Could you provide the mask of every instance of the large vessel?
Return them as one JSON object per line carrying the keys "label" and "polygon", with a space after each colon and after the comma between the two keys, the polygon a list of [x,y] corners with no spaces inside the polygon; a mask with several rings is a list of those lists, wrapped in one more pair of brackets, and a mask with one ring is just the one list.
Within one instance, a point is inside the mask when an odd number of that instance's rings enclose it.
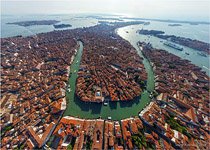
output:
{"label": "large vessel", "polygon": [[206,54],[202,52],[200,52],[196,53],[204,57],[208,57],[207,56]]}
{"label": "large vessel", "polygon": [[178,45],[168,42],[164,42],[163,44],[167,46],[175,49],[181,51],[183,51],[183,47],[178,46]]}
{"label": "large vessel", "polygon": [[150,22],[145,22],[144,25],[150,25]]}

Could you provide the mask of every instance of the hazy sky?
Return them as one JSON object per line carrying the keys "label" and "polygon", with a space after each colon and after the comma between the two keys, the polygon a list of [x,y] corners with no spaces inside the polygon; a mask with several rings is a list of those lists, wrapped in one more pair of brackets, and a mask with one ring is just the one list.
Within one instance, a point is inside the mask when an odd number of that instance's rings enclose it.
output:
{"label": "hazy sky", "polygon": [[130,16],[142,17],[147,18],[161,18],[168,19],[191,20],[198,20],[209,21],[210,11],[210,0],[1,0],[1,10],[2,14],[61,14],[66,13],[64,14],[73,13],[99,13],[120,14]]}

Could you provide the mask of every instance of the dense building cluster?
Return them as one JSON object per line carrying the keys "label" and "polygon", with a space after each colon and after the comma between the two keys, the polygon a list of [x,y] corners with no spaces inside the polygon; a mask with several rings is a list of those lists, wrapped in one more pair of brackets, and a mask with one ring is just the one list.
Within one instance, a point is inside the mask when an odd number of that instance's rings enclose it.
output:
{"label": "dense building cluster", "polygon": [[[157,97],[157,104],[152,105],[148,110],[146,116],[144,113],[143,117],[151,126],[156,127],[161,130],[160,132],[164,133],[166,137],[171,138],[174,143],[179,145],[183,148],[185,148],[181,146],[188,146],[191,144],[196,145],[202,149],[206,149],[209,145],[208,146],[209,134],[209,77],[198,67],[192,64],[188,60],[183,60],[177,56],[174,55],[163,50],[154,49],[149,45],[142,44],[143,53],[148,59],[153,67],[155,75],[155,90],[159,93]],[[171,131],[167,134],[167,128],[169,124]],[[171,130],[176,130],[172,132]]]}
{"label": "dense building cluster", "polygon": [[76,94],[82,100],[88,102],[102,102],[107,99],[112,101],[125,100],[132,100],[140,95],[145,84],[147,76],[144,66],[142,62],[143,59],[139,56],[134,48],[127,42],[120,37],[115,33],[116,26],[110,26],[103,24],[100,26],[90,27],[85,30],[84,35],[80,36],[84,44],[84,48],[81,62],[80,67],[78,74]]}
{"label": "dense building cluster", "polygon": [[[78,45],[76,40],[81,39],[85,41],[85,45],[90,46],[87,43],[92,40],[91,37],[86,36],[86,32],[88,32],[88,28],[81,28],[79,29],[60,31],[55,31],[47,33],[43,33],[29,37],[24,37],[20,36],[9,38],[2,38],[1,41],[1,115],[1,148],[13,149],[18,148],[40,148],[44,146],[58,123],[66,107],[66,94],[67,82],[69,78],[70,66],[77,52]],[[104,28],[104,25],[99,25],[94,28],[94,30],[99,30]],[[133,87],[137,88],[139,95],[141,89],[134,83]],[[118,27],[125,25],[120,23],[119,23],[115,25]],[[106,32],[109,28],[106,24]],[[97,97],[101,96],[96,93]],[[124,85],[124,82],[119,79]]]}
{"label": "dense building cluster", "polygon": [[80,119],[66,116],[62,118],[54,132],[49,142],[48,143],[52,148],[61,149],[66,149],[67,147],[70,149],[102,149],[103,137],[103,130],[104,120],[99,119],[89,120]]}
{"label": "dense building cluster", "polygon": [[60,122],[56,128],[52,136],[47,144],[47,147],[58,149],[76,149],[80,150],[85,149],[93,149],[98,150],[103,149],[107,150],[110,149],[114,149],[118,150],[123,149],[150,149],[148,148],[155,149],[173,149],[173,148],[170,142],[161,137],[156,133],[152,130],[137,117],[132,118],[128,118],[120,121],[115,121],[98,119],[92,120],[80,119],[66,116],[62,118]]}
{"label": "dense building cluster", "polygon": [[65,95],[66,87],[69,76],[70,65],[76,53],[77,46],[77,41],[70,37],[66,37],[62,34],[58,32],[53,32],[45,34],[40,34],[37,36],[24,38],[19,36],[20,37],[7,38],[1,39],[1,115],[1,138],[2,140],[1,147],[9,149],[28,147],[29,149],[33,144],[38,147],[42,147],[48,139],[55,126],[64,110],[66,109],[66,102]]}
{"label": "dense building cluster", "polygon": [[173,35],[166,35],[165,32],[156,30],[145,30],[141,29],[143,30],[139,30],[139,34],[150,35],[157,37],[161,39],[163,39],[171,41],[180,45],[186,46],[196,50],[206,52],[208,54],[210,54],[210,44],[205,42],[194,39],[187,38]]}
{"label": "dense building cluster", "polygon": [[144,43],[138,43],[143,53],[150,62],[155,74],[155,89],[157,93],[154,96],[153,101],[137,116],[118,121],[98,119],[83,119],[68,116],[62,117],[63,113],[66,108],[66,92],[70,71],[70,67],[77,53],[78,46],[77,39],[83,42],[84,47],[76,84],[76,94],[82,101],[95,102],[101,102],[107,99],[112,101],[119,100],[132,100],[140,95],[144,87],[147,75],[141,59],[131,45],[115,34],[115,29],[126,25],[137,24],[141,22],[112,23],[109,25],[103,23],[93,27],[44,33],[29,37],[22,37],[2,38],[1,41],[1,114],[0,113],[1,121],[0,125],[1,129],[1,141],[0,148],[5,149],[40,149],[44,148],[63,149],[159,149],[208,149],[209,145],[209,77],[199,68],[187,61],[165,51],[152,48],[151,46]]}

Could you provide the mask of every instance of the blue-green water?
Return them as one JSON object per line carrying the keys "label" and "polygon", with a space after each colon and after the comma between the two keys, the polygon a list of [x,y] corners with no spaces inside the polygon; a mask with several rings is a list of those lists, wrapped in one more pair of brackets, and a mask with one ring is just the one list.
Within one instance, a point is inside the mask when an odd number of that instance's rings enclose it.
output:
{"label": "blue-green water", "polygon": [[[199,55],[197,50],[192,49],[184,46],[181,46],[185,49],[183,51],[179,51],[175,49],[166,46],[160,41],[164,41],[164,40],[151,36],[141,35],[135,32],[138,31],[136,30],[146,27],[142,25],[131,25],[133,26],[129,26],[118,29],[118,34],[125,39],[127,39],[131,44],[135,46],[136,44],[136,42],[141,41],[150,42],[153,46],[154,47],[159,49],[163,49],[180,57],[184,59],[190,60],[191,62],[192,63],[202,68],[202,70],[206,72],[209,76],[210,74],[209,65],[209,61],[210,57],[204,57]],[[189,55],[184,54],[187,52]]]}
{"label": "blue-green water", "polygon": [[[6,16],[2,15],[1,18],[1,37],[8,37],[20,35],[27,36],[33,35],[38,33],[54,31],[55,29],[52,25],[38,25],[25,27],[11,24],[7,24],[7,23],[23,21],[45,20],[55,20],[62,21],[59,23],[65,23],[70,24],[73,26],[65,29],[73,29],[77,28],[93,26],[99,23],[98,22],[96,19],[78,18],[77,19],[77,15],[36,15],[16,16]],[[56,29],[57,30],[64,30],[62,29]]]}
{"label": "blue-green water", "polygon": [[[210,73],[209,61],[209,57],[203,57],[198,54],[196,50],[184,46],[184,51],[181,52],[169,47],[165,46],[160,41],[162,40],[155,37],[150,36],[150,37],[143,35],[139,35],[136,31],[143,28],[146,29],[160,30],[165,32],[166,34],[186,37],[210,43],[210,25],[206,24],[193,25],[187,24],[180,24],[183,26],[175,26],[177,27],[168,26],[169,23],[166,22],[150,21],[150,25],[137,25],[129,26],[122,28],[118,30],[118,34],[130,42],[135,46],[137,41],[144,41],[152,43],[154,47],[163,49],[180,57],[184,59],[188,59],[194,64],[200,67],[209,75]],[[1,15],[1,37],[9,37],[19,35],[27,36],[43,32],[49,32],[55,30],[52,25],[33,26],[27,27],[22,27],[17,25],[5,24],[11,22],[21,21],[34,20],[47,20],[54,19],[60,21],[63,23],[67,23],[72,25],[72,27],[66,29],[72,29],[76,28],[87,27],[97,25],[99,20],[92,18],[86,18],[85,15],[43,15],[11,16],[7,16]],[[186,52],[191,55],[185,55]],[[128,33],[125,31],[129,31]],[[131,20],[126,20],[129,21]]]}
{"label": "blue-green water", "polygon": [[[138,41],[144,41],[152,43],[153,47],[164,49],[169,52],[181,57],[189,60],[194,64],[201,67],[205,71],[209,74],[209,57],[203,57],[197,54],[197,51],[186,47],[184,47],[184,51],[181,52],[165,46],[162,44],[158,38],[139,35],[136,31],[142,28],[146,29],[150,29],[161,30],[166,32],[166,34],[173,34],[179,36],[187,37],[199,40],[206,42],[209,42],[209,25],[197,25],[195,26],[187,24],[183,24],[179,27],[172,27],[167,25],[170,23],[152,21],[150,25],[145,26],[141,25],[136,25],[124,27],[117,30],[117,33],[123,38],[131,43],[136,49],[140,56],[142,56],[141,52],[138,49],[136,43]],[[68,115],[77,116],[81,118],[97,118],[99,117],[106,118],[110,116],[115,120],[119,120],[125,118],[135,115],[145,107],[150,101],[149,97],[149,93],[146,91],[141,95],[141,99],[137,99],[133,101],[127,102],[115,102],[109,103],[107,107],[102,104],[85,103],[81,101],[74,98],[75,83],[77,75],[74,71],[79,68],[79,63],[75,63],[80,61],[82,52],[82,45],[80,42],[80,48],[77,55],[71,68],[72,75],[69,81],[72,91],[69,93],[67,93],[68,102],[68,106],[66,111],[64,115]],[[93,26],[99,24],[97,19],[84,18],[80,18],[76,15],[47,15],[43,16],[1,16],[1,37],[9,37],[19,35],[27,36],[32,35],[43,32],[49,32],[55,30],[52,25],[34,26],[27,27],[23,27],[15,25],[9,25],[5,23],[12,22],[20,21],[37,20],[47,20],[54,19],[60,21],[63,23],[68,23],[73,26],[67,29],[70,29]],[[142,60],[148,73],[148,80],[147,89],[151,91],[154,89],[154,76],[151,67],[146,59]],[[191,55],[186,55],[185,52],[187,52]]]}
{"label": "blue-green water", "polygon": [[[71,66],[71,71],[70,69],[71,75],[69,80],[69,84],[71,88],[71,91],[66,93],[67,95],[67,101],[68,105],[66,110],[64,114],[66,116],[76,116],[80,118],[98,118],[100,117],[105,119],[111,116],[113,120],[119,120],[130,117],[131,116],[137,115],[139,111],[140,111],[146,106],[147,106],[150,101],[149,94],[146,90],[141,94],[141,98],[138,98],[132,101],[120,102],[109,102],[107,106],[105,106],[101,103],[87,103],[80,100],[75,97],[75,87],[78,69],[79,69],[79,61],[80,63],[83,47],[82,42],[78,42],[80,43],[80,48],[79,48],[76,56]],[[149,63],[145,58],[143,62],[144,63],[146,70],[148,74],[147,88],[150,92],[154,90],[154,77],[152,69]],[[138,53],[142,56],[141,52],[139,50]]]}
{"label": "blue-green water", "polygon": [[[27,27],[22,27],[15,25],[7,24],[5,23],[12,22],[22,21],[37,20],[57,20],[62,22],[60,23],[67,23],[72,25],[73,26],[67,29],[72,29],[81,27],[85,27],[92,26],[98,24],[98,19],[90,18],[85,18],[85,15],[75,15],[71,14],[73,15],[26,15],[22,16],[14,15],[2,15],[1,18],[1,37],[8,37],[18,35],[23,35],[25,36],[42,32],[46,32],[53,31],[54,29],[52,25],[35,26]],[[200,24],[199,25],[181,24],[183,26],[175,26],[177,27],[168,26],[169,23],[166,22],[150,21],[150,25],[147,25],[143,27],[145,29],[161,30],[165,32],[167,34],[171,34],[173,35],[186,37],[210,43],[210,25]],[[124,20],[127,21],[131,21],[129,20]],[[141,24],[140,29],[142,28]]]}

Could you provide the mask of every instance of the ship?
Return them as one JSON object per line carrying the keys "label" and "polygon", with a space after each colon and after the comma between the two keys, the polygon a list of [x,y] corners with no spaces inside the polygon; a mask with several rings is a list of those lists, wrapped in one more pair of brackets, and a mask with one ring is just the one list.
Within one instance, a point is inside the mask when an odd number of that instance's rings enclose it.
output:
{"label": "ship", "polygon": [[66,89],[69,91],[67,92],[71,92],[71,88]]}
{"label": "ship", "polygon": [[202,52],[198,52],[197,54],[204,57],[208,57],[207,56],[206,54]]}
{"label": "ship", "polygon": [[144,25],[150,25],[150,22],[145,22]]}
{"label": "ship", "polygon": [[104,102],[104,106],[107,106],[109,104],[106,102]]}
{"label": "ship", "polygon": [[179,46],[169,42],[164,42],[163,44],[167,46],[175,49],[181,51],[183,51],[183,48]]}

